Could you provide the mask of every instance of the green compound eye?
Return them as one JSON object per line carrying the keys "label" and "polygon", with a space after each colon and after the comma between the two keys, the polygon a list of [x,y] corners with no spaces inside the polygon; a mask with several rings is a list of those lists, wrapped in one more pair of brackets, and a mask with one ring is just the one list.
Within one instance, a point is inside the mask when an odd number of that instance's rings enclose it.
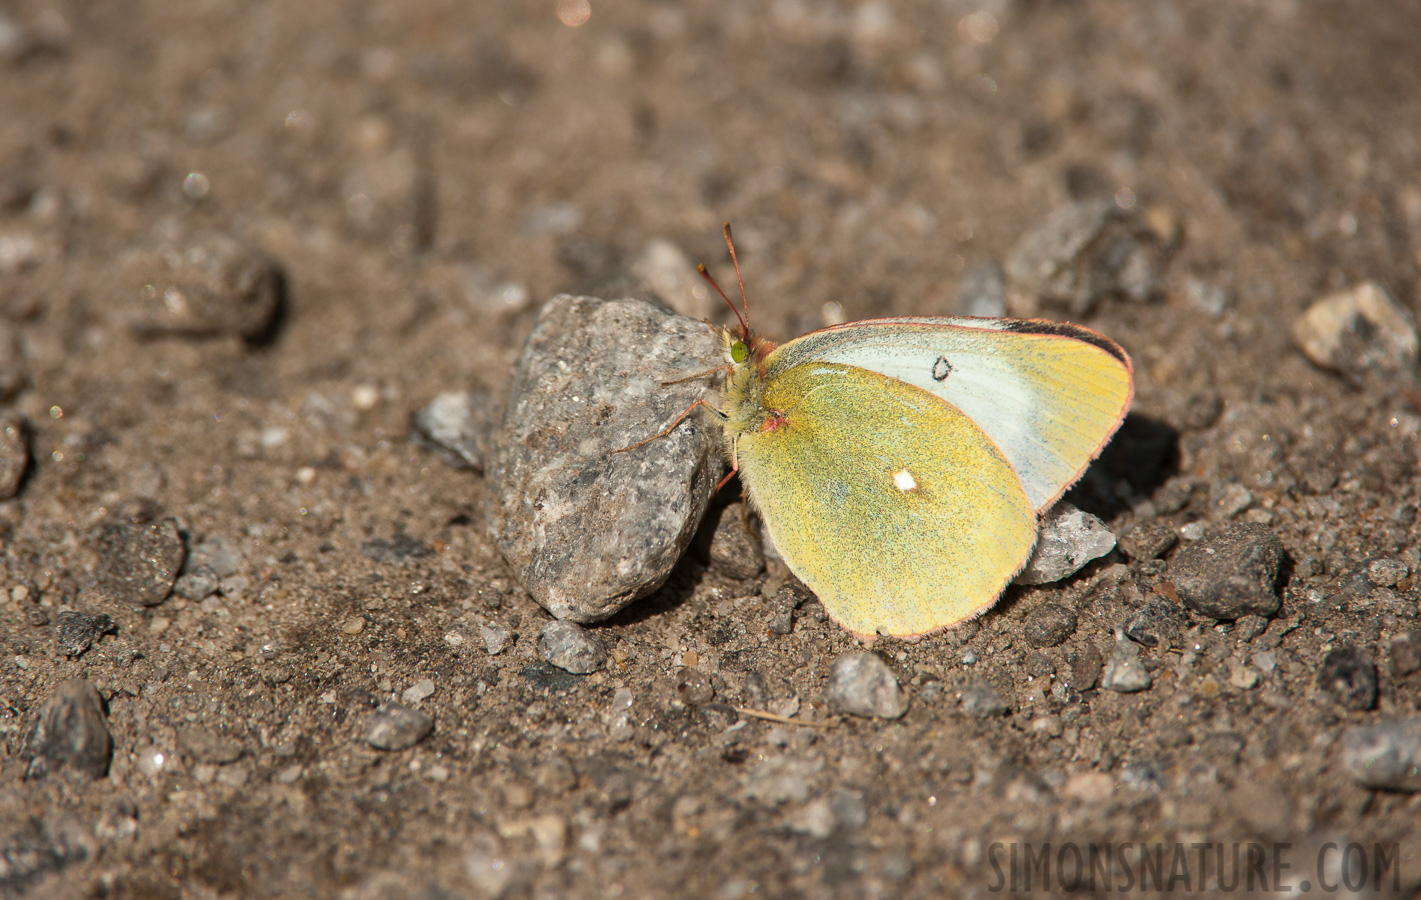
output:
{"label": "green compound eye", "polygon": [[733,362],[738,364],[743,362],[747,359],[749,352],[747,345],[742,341],[737,341],[730,346],[730,355]]}

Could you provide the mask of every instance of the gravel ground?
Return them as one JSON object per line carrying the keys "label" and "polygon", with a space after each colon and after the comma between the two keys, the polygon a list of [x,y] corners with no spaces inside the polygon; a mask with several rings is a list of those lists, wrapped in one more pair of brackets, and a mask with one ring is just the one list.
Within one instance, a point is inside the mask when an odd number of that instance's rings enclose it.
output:
{"label": "gravel ground", "polygon": [[[1112,853],[1094,893],[1118,892],[1156,854],[1166,895],[1247,890],[1224,861],[1258,853],[1259,890],[1350,883],[1358,896],[1410,895],[1421,883],[1421,661],[1416,310],[1421,247],[1421,7],[1357,2],[747,2],[272,4],[18,1],[0,8],[0,844],[0,895],[34,897],[965,897],[1061,890],[1062,847]],[[1114,337],[1134,356],[1138,396],[1121,433],[1069,499],[1106,522],[1120,546],[1064,581],[1015,588],[979,621],[920,641],[859,645],[772,559],[763,567],[732,505],[656,592],[599,624],[552,628],[490,536],[500,486],[474,469],[537,310],[559,290],[615,297],[651,286],[683,313],[723,317],[693,277],[697,260],[728,273],[719,224],[733,221],[758,330],[780,340],[836,320],[973,311],[1070,317]],[[464,456],[410,440],[410,417],[448,392],[468,394]]]}

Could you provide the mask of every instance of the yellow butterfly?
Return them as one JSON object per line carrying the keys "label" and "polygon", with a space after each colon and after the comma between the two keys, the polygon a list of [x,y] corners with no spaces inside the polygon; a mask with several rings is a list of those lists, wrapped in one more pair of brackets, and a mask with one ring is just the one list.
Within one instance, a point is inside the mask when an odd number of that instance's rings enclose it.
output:
{"label": "yellow butterfly", "polygon": [[[1120,345],[1087,328],[1062,322],[997,318],[904,317],[863,321],[817,330],[779,346],[753,334],[729,224],[724,229],[742,294],[738,333],[722,328],[726,357],[722,410],[699,400],[653,440],[669,432],[699,404],[713,410],[723,428],[726,452],[749,497],[789,569],[813,590],[833,619],[855,635],[917,636],[970,619],[991,607],[1030,558],[1037,537],[1038,519],[1076,481],[1120,426],[1133,397],[1132,362]],[[699,271],[726,297],[701,266]]]}

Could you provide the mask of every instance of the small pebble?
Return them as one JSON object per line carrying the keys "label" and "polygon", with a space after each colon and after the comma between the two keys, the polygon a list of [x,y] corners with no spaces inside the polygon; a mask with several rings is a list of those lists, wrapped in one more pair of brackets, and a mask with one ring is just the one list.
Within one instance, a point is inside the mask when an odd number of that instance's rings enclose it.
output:
{"label": "small pebble", "polygon": [[965,685],[960,694],[960,702],[963,712],[974,718],[990,718],[1004,714],[1009,709],[1008,705],[1000,696],[993,685],[985,681],[975,681]]}
{"label": "small pebble", "polygon": [[366,623],[364,616],[353,616],[346,619],[341,626],[341,631],[348,635],[358,635],[364,630]]}
{"label": "small pebble", "polygon": [[1196,521],[1187,523],[1179,527],[1179,534],[1182,539],[1191,542],[1198,541],[1204,538],[1206,534],[1206,528],[1203,522]]}
{"label": "small pebble", "polygon": [[1370,657],[1361,648],[1349,645],[1336,648],[1325,656],[1317,674],[1317,685],[1327,697],[1345,708],[1357,711],[1363,711],[1373,708],[1377,699],[1377,677],[1376,668]]}
{"label": "small pebble", "polygon": [[0,501],[16,496],[19,491],[21,483],[30,466],[30,443],[28,427],[24,419],[18,412],[0,409]]}
{"label": "small pebble", "polygon": [[224,538],[217,536],[209,536],[192,547],[187,564],[184,568],[184,572],[189,572],[201,566],[208,566],[219,579],[228,578],[237,574],[242,566],[242,557]]}
{"label": "small pebble", "polygon": [[1394,587],[1411,573],[1407,564],[1398,560],[1386,558],[1376,558],[1368,561],[1365,567],[1366,579],[1373,585],[1381,587]]}
{"label": "small pebble", "polygon": [[1352,289],[1327,296],[1313,303],[1293,324],[1293,336],[1307,358],[1320,367],[1355,376],[1368,372],[1387,374],[1404,374],[1414,372],[1418,356],[1418,335],[1412,314],[1375,282],[1365,282]]}
{"label": "small pebble", "polygon": [[177,595],[193,602],[199,602],[216,593],[220,585],[218,576],[211,566],[204,563],[193,566],[190,559],[186,572],[176,580],[173,591]]}
{"label": "small pebble", "polygon": [[1159,595],[1152,595],[1147,601],[1145,607],[1135,614],[1125,625],[1124,632],[1128,638],[1144,646],[1170,648],[1178,645],[1180,632],[1185,620],[1185,613],[1178,605]]}
{"label": "small pebble", "polygon": [[1077,628],[1077,618],[1075,612],[1059,604],[1047,602],[1039,605],[1028,614],[1023,626],[1023,633],[1028,643],[1037,648],[1046,648],[1058,646],[1071,636]]}
{"label": "small pebble", "polygon": [[485,645],[486,651],[491,655],[497,655],[503,652],[510,645],[514,636],[511,630],[499,624],[485,624],[480,627],[480,633]]}
{"label": "small pebble", "polygon": [[412,706],[421,702],[434,694],[436,688],[435,683],[432,679],[427,678],[419,681],[407,688],[401,693],[401,699],[404,704]]}
{"label": "small pebble", "polygon": [[896,676],[886,663],[876,654],[864,651],[841,654],[831,663],[826,694],[826,698],[831,706],[840,712],[858,716],[894,719],[901,717],[907,710],[907,701]]}
{"label": "small pebble", "polygon": [[37,719],[27,737],[21,757],[28,760],[25,778],[38,778],[65,766],[97,779],[106,776],[112,752],[112,738],[106,723],[103,702],[98,692],[90,682],[80,679],[70,679],[59,684],[41,707]]}
{"label": "small pebble", "polygon": [[647,243],[628,265],[631,274],[643,282],[665,303],[681,315],[696,319],[709,318],[716,310],[714,301],[718,299],[697,275],[695,265],[676,244],[666,238],[654,238]]}
{"label": "small pebble", "polygon": [[117,627],[113,619],[107,614],[94,614],[71,610],[58,612],[55,618],[56,634],[59,645],[70,658],[77,657],[84,653],[105,634],[117,634]]}
{"label": "small pebble", "polygon": [[1004,272],[996,263],[988,261],[976,265],[966,271],[959,283],[953,305],[954,315],[999,318],[1007,315],[1007,303]]}
{"label": "small pebble", "polygon": [[283,297],[283,275],[279,266],[259,249],[229,235],[215,232],[198,232],[180,246],[166,245],[130,257],[127,263],[133,283],[144,285],[130,326],[142,338],[166,337],[209,338],[224,335],[238,336],[253,344],[269,340],[271,330],[278,324]]}
{"label": "small pebble", "polygon": [[1008,298],[1014,314],[1034,314],[1042,304],[1062,307],[1075,318],[1086,316],[1103,297],[1117,295],[1136,300],[1150,300],[1158,291],[1158,282],[1163,265],[1161,244],[1136,209],[1123,209],[1110,199],[1088,199],[1065,204],[1023,235],[1011,251],[1004,267],[1008,282]]}
{"label": "small pebble", "polygon": [[691,705],[700,705],[710,702],[714,697],[714,689],[710,679],[698,669],[689,665],[678,670],[676,682],[676,694],[684,702]]}
{"label": "small pebble", "polygon": [[1058,581],[1073,574],[1087,563],[1108,553],[1115,548],[1116,538],[1101,519],[1062,501],[1052,508],[1042,523],[1036,547],[1030,560],[1015,580],[1018,584],[1042,584]]}
{"label": "small pebble", "polygon": [[1135,645],[1125,642],[1118,642],[1115,651],[1105,665],[1100,685],[1106,689],[1122,693],[1133,693],[1148,689],[1152,684],[1152,678],[1148,670],[1140,659]]}
{"label": "small pebble", "polygon": [[1069,666],[1069,687],[1076,692],[1083,692],[1094,688],[1098,683],[1101,676],[1104,662],[1099,650],[1092,643],[1083,643],[1067,655],[1067,662]]}
{"label": "small pebble", "polygon": [[143,606],[154,606],[163,602],[171,595],[176,578],[186,558],[186,549],[174,519],[165,519],[157,522],[109,521],[100,527],[97,540],[98,568],[98,589],[109,599],[121,602],[133,602]]}
{"label": "small pebble", "polygon": [[414,745],[431,732],[435,720],[429,715],[398,703],[388,703],[372,712],[367,724],[366,741],[379,750],[402,750]]}
{"label": "small pebble", "polygon": [[1170,567],[1170,576],[1184,604],[1194,611],[1218,620],[1233,620],[1247,614],[1270,616],[1277,611],[1280,601],[1276,586],[1284,551],[1281,541],[1266,525],[1244,524],[1231,527],[1218,534],[1193,544],[1176,555]]}
{"label": "small pebble", "polygon": [[1249,614],[1239,617],[1235,622],[1234,637],[1239,641],[1245,643],[1251,642],[1266,631],[1269,620],[1261,616]]}
{"label": "small pebble", "polygon": [[477,392],[447,392],[440,394],[411,417],[411,434],[416,442],[436,452],[444,462],[454,468],[483,473],[488,456],[496,414],[495,402],[487,395]]}
{"label": "small pebble", "polygon": [[1235,483],[1226,486],[1214,501],[1214,507],[1222,519],[1231,519],[1250,507],[1254,501],[1252,493],[1242,485]]}
{"label": "small pebble", "polygon": [[1235,687],[1245,690],[1249,690],[1257,686],[1261,678],[1257,671],[1247,666],[1234,666],[1230,675],[1230,683]]}
{"label": "small pebble", "polygon": [[1342,760],[1344,768],[1354,781],[1366,787],[1414,792],[1421,791],[1421,715],[1407,718],[1349,728],[1342,736]]}
{"label": "small pebble", "polygon": [[1119,546],[1126,555],[1133,560],[1146,560],[1158,558],[1171,548],[1178,540],[1178,535],[1170,526],[1159,522],[1143,522],[1134,526],[1131,530],[1120,537]]}
{"label": "small pebble", "polygon": [[1389,651],[1393,672],[1399,676],[1404,676],[1421,669],[1421,630],[1412,629],[1395,636],[1389,642]]}
{"label": "small pebble", "polygon": [[589,674],[602,667],[607,657],[607,649],[604,643],[589,631],[572,622],[554,621],[543,628],[538,637],[538,650],[543,659],[553,665],[570,673],[582,675]]}

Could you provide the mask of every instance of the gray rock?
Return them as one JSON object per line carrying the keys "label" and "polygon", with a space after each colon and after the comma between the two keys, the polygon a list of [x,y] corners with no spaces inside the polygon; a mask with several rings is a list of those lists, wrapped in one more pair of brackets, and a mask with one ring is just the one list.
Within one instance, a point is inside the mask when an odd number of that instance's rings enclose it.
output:
{"label": "gray rock", "polygon": [[207,565],[219,579],[233,576],[240,571],[242,564],[242,557],[224,538],[217,536],[208,536],[191,548],[188,561],[183,571],[190,572],[199,566]]}
{"label": "gray rock", "polygon": [[392,702],[384,705],[372,712],[367,723],[366,738],[368,743],[378,749],[395,751],[411,747],[429,734],[433,727],[434,721],[430,715],[399,703]]}
{"label": "gray rock", "polygon": [[112,600],[132,602],[144,606],[155,606],[165,601],[172,592],[175,580],[186,558],[186,547],[172,518],[154,522],[110,521],[100,527],[97,541],[98,563],[98,587],[101,593]]}
{"label": "gray rock", "polygon": [[205,728],[194,726],[179,729],[177,733],[178,745],[197,762],[202,763],[222,765],[234,762],[241,757],[243,750],[241,743],[234,739],[217,734]]}
{"label": "gray rock", "polygon": [[1183,603],[1194,611],[1218,620],[1232,620],[1246,614],[1271,616],[1281,605],[1276,586],[1279,570],[1284,557],[1284,549],[1280,540],[1268,527],[1260,524],[1242,524],[1188,546],[1175,557],[1171,565],[1171,578]]}
{"label": "gray rock", "polygon": [[1119,538],[1119,547],[1131,560],[1145,560],[1158,558],[1177,543],[1178,536],[1174,529],[1164,523],[1152,522],[1141,522]]}
{"label": "gray rock", "polygon": [[28,761],[26,778],[38,778],[65,766],[96,779],[106,776],[112,752],[112,739],[106,723],[103,702],[94,686],[84,679],[70,679],[59,684],[40,709],[38,718],[28,736],[21,756]]}
{"label": "gray rock", "polygon": [[193,602],[198,602],[216,593],[221,583],[217,574],[208,564],[191,565],[191,556],[186,567],[187,571],[176,580],[173,591],[177,595]]}
{"label": "gray rock", "polygon": [[1023,626],[1023,633],[1028,643],[1037,648],[1046,648],[1058,646],[1073,634],[1077,626],[1077,618],[1074,611],[1058,604],[1047,602],[1039,605],[1028,614]]}
{"label": "gray rock", "polygon": [[1151,299],[1158,291],[1158,281],[1164,266],[1164,254],[1158,239],[1135,210],[1123,210],[1108,199],[1094,199],[1069,203],[1057,209],[1020,239],[1011,252],[1005,264],[1009,299],[1015,313],[1032,314],[1042,305],[1062,307],[1075,318],[1088,314],[1102,297],[1120,295],[1137,300]]}
{"label": "gray rock", "polygon": [[489,455],[491,436],[496,414],[494,402],[485,393],[471,392],[443,392],[411,417],[411,435],[415,442],[432,450],[451,467],[482,473]]}
{"label": "gray rock", "polygon": [[1001,267],[990,261],[976,264],[964,274],[959,284],[953,304],[955,315],[982,317],[1004,317],[1007,311],[1005,277]]}
{"label": "gray rock", "polygon": [[571,622],[563,621],[553,621],[543,628],[538,637],[538,650],[543,659],[553,665],[570,673],[582,675],[596,671],[603,665],[607,657],[607,649],[602,641],[585,629]]}
{"label": "gray rock", "polygon": [[1378,690],[1376,667],[1369,655],[1360,648],[1348,645],[1336,648],[1325,655],[1317,674],[1317,686],[1334,702],[1348,709],[1359,711],[1371,709],[1376,703]]}
{"label": "gray rock", "polygon": [[55,618],[56,634],[59,645],[69,657],[78,657],[84,653],[105,634],[117,634],[117,626],[109,615],[70,610],[58,612]]}
{"label": "gray rock", "polygon": [[1354,781],[1366,787],[1414,792],[1421,791],[1421,715],[1407,718],[1350,728],[1344,732],[1341,743],[1343,767]]}
{"label": "gray rock", "polygon": [[974,681],[963,687],[960,696],[961,707],[966,714],[975,718],[990,718],[1004,714],[1010,708],[990,683],[983,681]]}
{"label": "gray rock", "polygon": [[29,429],[25,420],[18,412],[0,409],[0,500],[9,499],[17,494],[31,461]]}
{"label": "gray rock", "polygon": [[534,599],[556,616],[584,623],[604,619],[662,584],[694,536],[723,467],[718,428],[696,410],[665,436],[625,453],[612,453],[655,435],[707,392],[713,378],[663,384],[722,364],[718,337],[702,323],[676,316],[649,302],[559,295],[544,307],[517,363],[489,474],[499,501],[492,522],[498,546]]}
{"label": "gray rock", "polygon": [[1100,684],[1106,689],[1122,693],[1132,693],[1148,689],[1152,684],[1152,676],[1139,658],[1138,649],[1134,644],[1122,641],[1117,643],[1115,651],[1105,665]]}
{"label": "gray rock", "polygon": [[1320,367],[1355,376],[1371,371],[1386,374],[1415,372],[1418,356],[1418,334],[1412,314],[1375,282],[1365,282],[1352,289],[1327,296],[1313,303],[1293,324],[1293,336],[1307,358]]}
{"label": "gray rock", "polygon": [[1082,511],[1070,504],[1062,502],[1053,507],[1043,520],[1035,550],[1023,571],[1014,580],[1019,584],[1042,584],[1057,581],[1072,575],[1087,563],[1108,553],[1116,546],[1115,536],[1098,517]]}
{"label": "gray rock", "polygon": [[897,719],[906,712],[907,702],[896,676],[884,661],[873,652],[859,651],[840,655],[831,664],[826,693],[826,697],[832,707],[841,712],[858,716]]}
{"label": "gray rock", "polygon": [[202,338],[232,335],[254,343],[268,338],[279,317],[283,300],[283,275],[279,266],[259,249],[227,234],[208,232],[166,242],[154,250],[137,253],[124,262],[132,283],[145,285],[129,324],[137,335],[144,338],[171,336]]}

